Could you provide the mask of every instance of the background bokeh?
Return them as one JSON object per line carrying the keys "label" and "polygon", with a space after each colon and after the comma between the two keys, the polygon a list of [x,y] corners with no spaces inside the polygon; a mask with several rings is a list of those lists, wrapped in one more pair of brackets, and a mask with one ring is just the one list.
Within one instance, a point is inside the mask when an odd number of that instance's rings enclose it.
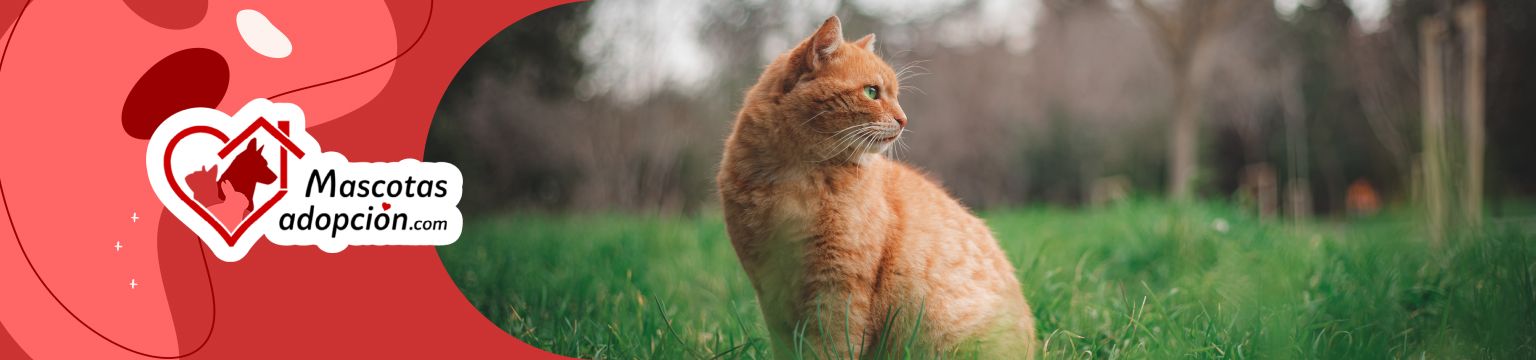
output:
{"label": "background bokeh", "polygon": [[[554,8],[521,21],[493,38],[466,64],[444,96],[429,135],[426,159],[454,163],[465,173],[465,235],[438,253],[461,291],[493,324],[524,341],[559,354],[588,358],[773,358],[754,292],[726,236],[713,181],[724,141],[745,92],[768,61],[812,32],[829,14],[841,17],[847,39],[877,33],[877,51],[895,68],[916,70],[900,100],[910,120],[907,150],[893,156],[928,172],[986,221],[1014,266],[1036,317],[1044,358],[1536,358],[1536,158],[1535,130],[1536,85],[1536,2],[1449,0],[1090,0],[598,1]],[[789,358],[825,358],[813,351]]]}
{"label": "background bokeh", "polygon": [[[911,152],[902,159],[935,174],[963,202],[980,209],[1045,203],[1080,206],[1119,192],[1160,196],[1169,190],[1169,143],[1182,92],[1190,93],[1197,131],[1192,193],[1202,198],[1231,199],[1262,167],[1271,171],[1282,199],[1274,206],[1320,214],[1344,214],[1348,185],[1364,179],[1386,204],[1409,205],[1423,150],[1419,22],[1438,15],[1447,19],[1461,1],[1404,0],[1152,1],[1107,0],[673,1],[602,1],[558,7],[523,21],[491,40],[465,67],[447,93],[434,123],[427,157],[457,163],[470,179],[466,206],[481,209],[607,210],[693,212],[714,202],[712,179],[723,141],[744,93],[766,62],[804,37],[829,14],[842,15],[848,38],[877,32],[879,52],[896,68],[911,65],[921,72],[901,99],[912,119]],[[1483,194],[1496,214],[1506,199],[1536,192],[1536,143],[1525,139],[1536,127],[1521,116],[1535,111],[1529,62],[1536,61],[1536,46],[1530,46],[1536,5],[1527,1],[1493,1],[1486,3],[1486,160]],[[1453,26],[1443,43],[1447,115],[1453,124],[1461,119],[1462,42]],[[1188,25],[1171,36],[1157,28],[1156,15]]]}

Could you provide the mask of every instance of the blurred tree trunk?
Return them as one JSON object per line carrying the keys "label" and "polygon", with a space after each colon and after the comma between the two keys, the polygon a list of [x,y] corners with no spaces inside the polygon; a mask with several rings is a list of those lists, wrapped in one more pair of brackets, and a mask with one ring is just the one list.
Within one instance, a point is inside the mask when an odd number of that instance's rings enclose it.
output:
{"label": "blurred tree trunk", "polygon": [[[1435,246],[1443,244],[1447,234],[1457,231],[1476,231],[1481,221],[1485,146],[1484,101],[1485,9],[1481,1],[1469,1],[1420,20],[1421,73],[1423,104],[1423,153],[1422,158],[1423,190],[1427,229]],[[1460,100],[1447,97],[1447,75],[1461,77]],[[1461,121],[1448,121],[1450,113],[1446,104],[1461,104]],[[1461,54],[1459,64],[1449,54]]]}
{"label": "blurred tree trunk", "polygon": [[[1310,189],[1310,168],[1308,146],[1305,102],[1299,84],[1292,86],[1283,86],[1279,92],[1285,124],[1286,160],[1287,167],[1285,185],[1285,199],[1286,215],[1297,224],[1311,216],[1312,210],[1312,195]],[[1295,77],[1301,65],[1293,61],[1283,61],[1282,68],[1285,77]]]}
{"label": "blurred tree trunk", "polygon": [[1443,243],[1448,217],[1448,186],[1446,159],[1446,135],[1443,70],[1442,65],[1442,43],[1447,31],[1447,25],[1441,17],[1432,17],[1423,20],[1419,23],[1422,106],[1423,125],[1422,130],[1423,151],[1421,165],[1426,225],[1433,246],[1439,247]]}
{"label": "blurred tree trunk", "polygon": [[1485,9],[1482,1],[1472,1],[1457,7],[1456,20],[1463,45],[1463,111],[1466,170],[1462,197],[1465,222],[1474,230],[1481,222],[1484,170],[1484,160],[1486,141],[1484,118],[1484,99]]}
{"label": "blurred tree trunk", "polygon": [[1249,1],[1203,0],[1185,0],[1173,1],[1169,10],[1160,9],[1144,0],[1136,0],[1134,4],[1139,14],[1153,26],[1152,35],[1160,47],[1174,78],[1174,116],[1169,128],[1168,196],[1175,201],[1186,201],[1192,198],[1192,188],[1198,169],[1198,156],[1197,152],[1199,124],[1203,94],[1203,88],[1197,78],[1202,64],[1199,54],[1202,47],[1216,32],[1232,18],[1238,7]]}
{"label": "blurred tree trunk", "polygon": [[1176,72],[1175,85],[1175,95],[1176,107],[1172,125],[1169,129],[1168,137],[1169,141],[1169,196],[1178,201],[1184,201],[1191,198],[1191,187],[1198,168],[1196,148],[1198,141],[1198,119],[1200,115],[1200,100],[1203,96],[1189,73],[1188,65],[1184,65]]}

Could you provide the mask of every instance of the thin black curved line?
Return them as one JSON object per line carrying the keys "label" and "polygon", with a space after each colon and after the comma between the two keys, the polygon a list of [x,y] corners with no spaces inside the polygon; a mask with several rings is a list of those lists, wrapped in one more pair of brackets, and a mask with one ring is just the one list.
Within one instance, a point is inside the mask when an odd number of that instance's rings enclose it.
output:
{"label": "thin black curved line", "polygon": [[[3,187],[3,181],[0,181],[0,205],[4,206],[7,218],[18,246],[34,275],[56,303],[81,325],[102,339],[122,349],[144,357],[160,359],[177,359],[193,355],[205,347],[209,341],[216,327],[217,311],[216,293],[203,244],[199,243],[199,251],[202,257],[209,288],[211,311],[209,329],[197,347],[184,354],[169,356],[151,354],[133,349],[111,339],[85,322],[66,305],[62,301],[42,277],[31,260],[20,237],[18,228],[11,215],[11,211]],[[414,49],[424,37],[430,25],[435,7],[435,0],[430,0],[427,17],[419,34],[407,48],[388,60],[367,69],[339,78],[298,88],[274,95],[268,98],[273,99],[296,92],[330,84],[360,76],[393,63]],[[28,0],[19,12],[11,27],[9,36],[0,52],[0,66],[2,66],[11,41],[16,37],[21,19],[32,0]]]}
{"label": "thin black curved line", "polygon": [[3,186],[3,181],[0,181],[0,203],[4,206],[7,218],[18,246],[32,271],[40,283],[59,306],[63,309],[80,324],[99,337],[120,348],[142,356],[160,359],[175,359],[193,355],[205,347],[211,337],[216,326],[217,312],[216,292],[214,288],[211,272],[207,262],[206,253],[203,249],[203,244],[199,242],[198,252],[202,255],[206,276],[208,280],[210,301],[211,306],[209,328],[202,342],[195,348],[184,354],[169,356],[151,354],[134,349],[113,340],[88,324],[64,304],[39,273],[33,263],[20,238],[18,227],[13,218]]}
{"label": "thin black curved line", "polygon": [[[37,270],[28,253],[20,237],[18,227],[13,218],[3,187],[3,181],[0,181],[0,203],[6,211],[6,217],[20,250],[30,269],[39,282],[59,306],[64,310],[81,325],[102,339],[124,350],[146,357],[161,359],[172,359],[181,358],[192,355],[204,348],[210,339],[216,326],[217,312],[216,294],[214,290],[212,276],[202,244],[199,242],[198,250],[202,258],[206,276],[208,280],[210,303],[210,317],[209,328],[199,345],[187,353],[173,356],[163,356],[142,352],[115,341],[88,324],[70,309],[51,288]],[[4,46],[0,51],[0,66],[3,66],[4,60],[8,52],[9,45],[19,31],[19,25],[26,10],[33,1],[28,0],[22,7],[12,25]]]}
{"label": "thin black curved line", "polygon": [[267,98],[273,99],[296,92],[329,84],[349,79],[360,76],[393,63],[415,48],[415,47],[422,39],[430,26],[435,6],[435,0],[428,1],[429,5],[427,16],[421,30],[418,35],[408,47],[393,57],[379,64],[356,73],[339,78],[298,88],[280,93]]}
{"label": "thin black curved line", "polygon": [[27,0],[27,2],[23,4],[22,8],[18,11],[17,15],[10,28],[10,34],[6,39],[3,49],[0,49],[0,66],[3,66],[5,56],[8,52],[9,44],[16,36],[22,16],[29,5],[31,4],[32,0]]}

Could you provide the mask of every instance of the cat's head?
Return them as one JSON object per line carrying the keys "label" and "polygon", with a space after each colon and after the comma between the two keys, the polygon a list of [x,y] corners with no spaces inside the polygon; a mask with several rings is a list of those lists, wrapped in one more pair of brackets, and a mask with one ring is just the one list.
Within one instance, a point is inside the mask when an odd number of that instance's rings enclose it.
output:
{"label": "cat's head", "polygon": [[803,155],[811,162],[830,162],[856,160],[867,154],[878,154],[887,150],[902,136],[908,120],[898,101],[900,86],[897,74],[873,51],[875,36],[871,34],[852,42],[844,41],[839,19],[834,16],[825,21],[817,31],[794,48],[777,58],[759,81],[756,99],[749,99],[749,106],[765,107],[773,116],[765,116],[773,135],[789,137],[780,140],[805,150]]}

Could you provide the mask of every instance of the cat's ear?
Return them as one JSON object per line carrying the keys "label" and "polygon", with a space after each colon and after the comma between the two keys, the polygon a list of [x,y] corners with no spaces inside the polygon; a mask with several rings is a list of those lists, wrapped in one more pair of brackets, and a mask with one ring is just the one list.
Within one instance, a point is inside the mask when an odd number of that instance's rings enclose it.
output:
{"label": "cat's ear", "polygon": [[806,45],[804,57],[806,68],[814,70],[821,66],[830,60],[831,55],[841,46],[844,41],[840,21],[837,16],[832,16],[826,20],[816,32],[806,40]]}
{"label": "cat's ear", "polygon": [[876,34],[871,33],[853,42],[854,45],[872,52],[875,50],[873,46],[876,39]]}

